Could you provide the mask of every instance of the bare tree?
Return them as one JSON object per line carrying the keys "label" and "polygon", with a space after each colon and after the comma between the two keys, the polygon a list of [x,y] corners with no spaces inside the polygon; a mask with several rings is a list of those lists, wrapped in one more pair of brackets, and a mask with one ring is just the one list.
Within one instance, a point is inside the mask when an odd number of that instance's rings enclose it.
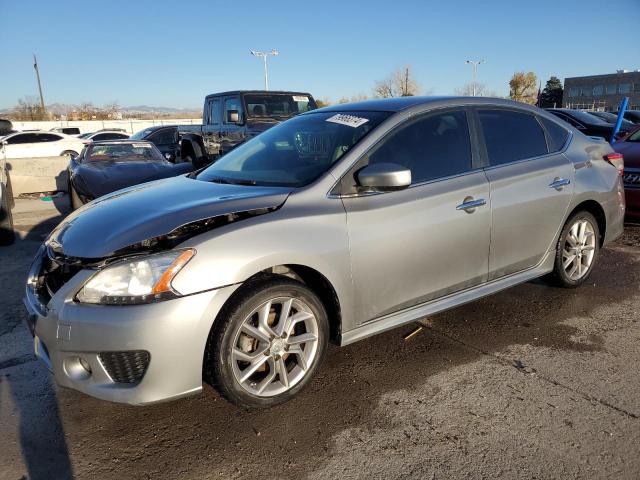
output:
{"label": "bare tree", "polygon": [[510,81],[509,80],[510,91],[509,95],[511,99],[525,103],[531,104],[535,104],[537,100],[537,76],[532,72],[515,72]]}
{"label": "bare tree", "polygon": [[28,121],[45,120],[46,118],[45,112],[43,112],[38,98],[34,96],[26,96],[20,99],[19,98],[17,105],[9,112],[8,117],[14,120],[26,120]]}
{"label": "bare tree", "polygon": [[[475,90],[476,96],[491,97],[497,97],[498,95],[495,91],[487,89],[486,85],[479,83],[475,83]],[[472,96],[474,91],[474,87],[473,83],[466,83],[463,87],[455,89],[455,94],[461,96]]]}
{"label": "bare tree", "polygon": [[376,82],[373,89],[374,96],[380,98],[387,98],[403,96],[411,96],[418,95],[421,89],[414,77],[412,72],[412,68],[409,64],[402,68],[395,69],[389,76],[382,80]]}

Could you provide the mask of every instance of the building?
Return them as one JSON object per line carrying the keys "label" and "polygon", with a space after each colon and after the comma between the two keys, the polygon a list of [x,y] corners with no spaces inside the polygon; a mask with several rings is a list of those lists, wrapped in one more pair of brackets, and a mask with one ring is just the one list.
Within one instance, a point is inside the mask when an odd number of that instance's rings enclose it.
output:
{"label": "building", "polygon": [[565,78],[563,102],[565,107],[569,108],[617,112],[619,105],[624,97],[629,97],[628,109],[635,109],[640,110],[640,70],[631,71],[619,69],[616,73],[590,76]]}

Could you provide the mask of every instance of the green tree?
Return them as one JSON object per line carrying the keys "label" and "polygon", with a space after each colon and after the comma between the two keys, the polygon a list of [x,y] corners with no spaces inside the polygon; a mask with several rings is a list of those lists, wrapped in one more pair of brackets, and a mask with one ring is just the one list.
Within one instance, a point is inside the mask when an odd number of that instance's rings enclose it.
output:
{"label": "green tree", "polygon": [[509,97],[513,100],[534,105],[537,100],[537,76],[532,72],[516,72],[514,74],[509,82],[510,90]]}
{"label": "green tree", "polygon": [[545,87],[541,93],[539,106],[543,108],[558,107],[562,107],[563,93],[563,85],[559,78],[555,76],[551,76],[547,81]]}

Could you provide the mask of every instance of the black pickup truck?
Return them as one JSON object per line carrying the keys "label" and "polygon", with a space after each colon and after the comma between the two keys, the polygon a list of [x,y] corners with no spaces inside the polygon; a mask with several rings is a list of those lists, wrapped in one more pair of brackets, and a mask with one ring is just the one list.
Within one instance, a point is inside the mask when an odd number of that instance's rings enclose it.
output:
{"label": "black pickup truck", "polygon": [[195,166],[199,167],[218,158],[250,138],[287,119],[304,112],[317,108],[313,97],[308,93],[284,91],[250,91],[246,90],[211,94],[205,98],[202,125],[180,125],[178,129],[181,157],[191,158]]}

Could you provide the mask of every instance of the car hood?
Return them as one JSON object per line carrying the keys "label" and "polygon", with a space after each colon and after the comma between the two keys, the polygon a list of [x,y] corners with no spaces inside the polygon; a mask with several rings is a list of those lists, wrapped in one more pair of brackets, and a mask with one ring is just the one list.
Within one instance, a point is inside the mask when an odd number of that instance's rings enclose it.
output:
{"label": "car hood", "polygon": [[144,241],[165,235],[184,225],[218,216],[262,209],[276,208],[282,205],[293,188],[248,186],[212,183],[180,176],[147,183],[115,192],[85,205],[67,217],[50,235],[46,243],[57,252],[69,257],[88,259],[99,259],[111,256],[118,251]]}
{"label": "car hood", "polygon": [[615,151],[622,154],[624,157],[624,163],[626,167],[640,168],[640,142],[626,142],[615,142],[612,146]]}

